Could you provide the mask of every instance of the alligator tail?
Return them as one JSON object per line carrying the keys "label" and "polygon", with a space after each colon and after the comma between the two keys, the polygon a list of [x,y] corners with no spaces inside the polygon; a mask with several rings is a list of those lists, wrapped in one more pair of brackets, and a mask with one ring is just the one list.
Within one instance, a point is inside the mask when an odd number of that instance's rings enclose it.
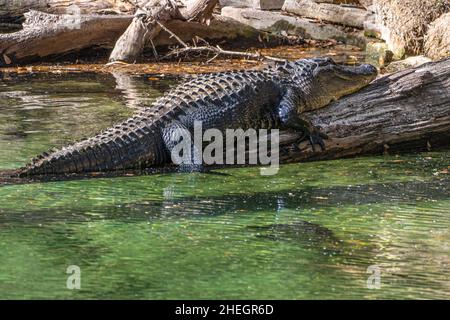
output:
{"label": "alligator tail", "polygon": [[165,157],[160,131],[155,123],[148,123],[144,117],[140,116],[135,116],[122,123],[108,129],[94,137],[84,140],[58,150],[54,150],[43,153],[26,166],[18,170],[18,176],[23,177],[37,175],[65,174],[76,173],[99,172],[130,169],[139,169],[151,165],[159,164],[163,162]]}

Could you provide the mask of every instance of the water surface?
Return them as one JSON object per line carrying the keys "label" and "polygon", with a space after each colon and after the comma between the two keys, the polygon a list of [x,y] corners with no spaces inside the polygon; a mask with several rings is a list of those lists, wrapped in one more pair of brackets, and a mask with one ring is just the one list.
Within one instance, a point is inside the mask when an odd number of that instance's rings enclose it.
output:
{"label": "water surface", "polygon": [[[284,165],[276,176],[260,176],[258,168],[226,169],[228,175],[196,174],[169,174],[0,186],[0,298],[31,298],[226,299],[385,298],[450,298],[450,249],[450,177],[445,173],[450,163],[450,151],[370,157],[299,164]],[[150,102],[175,83],[175,79],[151,76],[132,78],[119,75],[11,75],[0,78],[0,169],[13,169],[25,164],[31,157],[51,147],[63,145],[91,135],[127,117],[137,108]],[[81,268],[81,290],[68,290],[66,268],[74,264]],[[381,269],[381,289],[369,289],[367,268],[374,265]]]}

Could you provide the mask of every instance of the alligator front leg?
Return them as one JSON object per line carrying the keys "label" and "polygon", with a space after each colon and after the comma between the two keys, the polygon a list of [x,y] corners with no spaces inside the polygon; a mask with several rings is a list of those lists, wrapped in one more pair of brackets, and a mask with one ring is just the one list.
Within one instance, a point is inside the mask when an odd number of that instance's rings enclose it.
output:
{"label": "alligator front leg", "polygon": [[312,125],[311,122],[301,117],[298,111],[298,107],[301,103],[301,99],[292,90],[288,90],[280,102],[278,109],[278,115],[281,122],[281,129],[285,129],[289,131],[302,132],[302,137],[298,140],[299,144],[307,138],[314,152],[316,152],[315,145],[319,145],[322,151],[326,148],[323,139],[329,138]]}

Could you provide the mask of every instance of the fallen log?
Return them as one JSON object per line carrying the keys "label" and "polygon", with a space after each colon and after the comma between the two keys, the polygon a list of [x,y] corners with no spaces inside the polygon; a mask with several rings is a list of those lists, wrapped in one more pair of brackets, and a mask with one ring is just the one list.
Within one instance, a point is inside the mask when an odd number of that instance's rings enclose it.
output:
{"label": "fallen log", "polygon": [[367,39],[361,30],[354,31],[349,31],[347,27],[335,24],[331,24],[319,23],[315,20],[297,16],[287,15],[283,12],[258,10],[250,8],[245,8],[223,7],[221,11],[221,15],[235,20],[245,25],[252,27],[256,29],[275,34],[284,33],[291,35],[299,36],[306,39],[325,40],[334,39],[343,43],[360,47],[365,48],[367,43]]}
{"label": "fallen log", "polygon": [[[324,108],[306,113],[305,117],[330,138],[325,140],[326,149],[313,151],[311,147],[305,142],[301,144],[299,150],[295,149],[281,156],[281,162],[293,162],[309,160],[335,159],[352,156],[370,154],[380,154],[401,151],[413,152],[432,149],[436,147],[450,147],[450,58],[438,62],[425,64],[415,68],[406,70],[379,78],[363,90],[335,102]],[[280,143],[282,147],[288,147],[298,136],[294,134],[285,133],[280,136]]]}
{"label": "fallen log", "polygon": [[65,0],[19,0],[21,1],[13,0],[0,0],[0,19],[10,18],[17,18],[23,15],[30,10],[40,11],[45,13],[60,14],[65,14],[73,12],[74,8],[78,9],[81,14],[94,14],[104,12],[119,12],[132,14],[133,6],[126,1],[120,0],[73,0],[69,1]]}
{"label": "fallen log", "polygon": [[[134,63],[141,58],[143,53],[146,42],[150,41],[159,34],[160,28],[156,22],[161,21],[165,22],[174,19],[178,9],[171,0],[158,1],[154,0],[148,2],[148,8],[144,7],[137,11],[131,23],[126,30],[117,41],[111,54],[109,60],[110,62],[117,61],[122,61]],[[152,21],[147,21],[150,15]]]}
{"label": "fallen log", "polygon": [[13,63],[26,62],[32,59],[42,57],[58,54],[62,54],[94,46],[111,46],[131,21],[134,16],[120,15],[56,15],[43,13],[36,11],[31,11],[25,14],[26,19],[23,25],[23,29],[17,32],[8,34],[0,34],[0,65],[9,65]]}
{"label": "fallen log", "polygon": [[[41,58],[73,52],[92,47],[113,48],[117,40],[125,31],[134,18],[132,15],[81,15],[77,21],[75,15],[54,15],[35,11],[31,11],[25,14],[26,19],[23,25],[23,29],[14,33],[0,34],[0,66],[16,64],[23,64]],[[185,41],[189,41],[196,36],[206,39],[219,39],[250,38],[257,39],[259,34],[256,30],[226,17],[216,16],[209,26],[193,21],[170,20],[166,25]],[[152,40],[155,46],[165,46],[177,43],[176,39],[170,37],[169,33],[161,32]]]}
{"label": "fallen log", "polygon": [[145,4],[140,5],[133,20],[127,29],[117,41],[111,54],[109,60],[110,62],[119,61],[123,61],[133,63],[141,58],[144,50],[145,44],[155,38],[161,30],[160,23],[166,23],[173,20],[196,21],[203,23],[209,24],[213,10],[219,0],[193,0],[187,1],[185,8],[180,8],[180,5],[173,0],[148,0]]}
{"label": "fallen log", "polygon": [[322,3],[311,0],[287,0],[283,6],[283,11],[304,17],[317,19],[333,23],[362,29],[364,28],[364,24],[370,14],[370,13],[362,8],[342,6],[330,3]]}

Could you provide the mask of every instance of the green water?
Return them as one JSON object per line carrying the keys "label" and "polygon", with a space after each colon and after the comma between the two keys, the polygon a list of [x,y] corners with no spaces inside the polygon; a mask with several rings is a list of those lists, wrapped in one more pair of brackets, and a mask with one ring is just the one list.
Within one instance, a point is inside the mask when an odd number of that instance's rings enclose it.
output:
{"label": "green water", "polygon": [[[260,176],[258,168],[221,170],[230,175],[194,174],[170,174],[0,186],[0,298],[104,298],[153,299],[278,298],[283,299],[352,298],[450,298],[450,218],[450,177],[444,171],[450,163],[450,151],[394,156],[363,157],[354,159],[286,165],[274,176]],[[145,78],[118,80],[110,76],[79,75],[11,76],[0,78],[0,169],[11,169],[22,165],[37,153],[90,135],[126,117],[141,104],[156,98],[174,82],[170,78],[152,82]],[[66,268],[71,265],[79,266],[81,271],[81,290],[68,290]],[[369,289],[367,268],[374,265],[381,269],[380,289]]]}

